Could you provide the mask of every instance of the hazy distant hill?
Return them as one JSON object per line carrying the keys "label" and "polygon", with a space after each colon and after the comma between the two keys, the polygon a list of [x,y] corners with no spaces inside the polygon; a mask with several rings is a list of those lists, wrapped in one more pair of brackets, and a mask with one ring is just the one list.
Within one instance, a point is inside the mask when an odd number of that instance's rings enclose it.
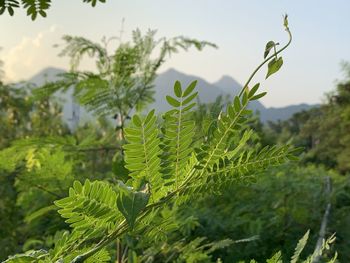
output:
{"label": "hazy distant hill", "polygon": [[[260,114],[260,118],[262,122],[282,120],[285,120],[291,117],[295,113],[305,110],[307,110],[318,105],[310,105],[305,103],[301,104],[275,108],[276,107],[270,107],[266,108],[261,102],[257,101],[252,101],[249,107],[255,111],[258,111]],[[241,89],[243,85],[240,84],[230,76],[224,76],[213,84],[218,87],[225,92],[230,94],[236,95]]]}
{"label": "hazy distant hill", "polygon": [[[164,99],[166,95],[173,93],[173,86],[175,81],[179,80],[184,88],[185,87],[194,80],[198,80],[197,88],[199,95],[199,100],[204,103],[214,102],[218,95],[228,95],[233,96],[238,94],[242,86],[230,76],[224,76],[214,83],[210,83],[200,77],[183,73],[174,69],[170,69],[158,75],[155,82],[155,103],[149,106],[149,108],[155,108],[160,112],[167,110],[169,107]],[[294,113],[309,109],[318,105],[302,104],[276,108],[273,107],[267,108],[259,101],[254,101],[249,107],[255,111],[259,111],[261,120],[264,122],[270,121],[285,120],[292,116]],[[36,84],[41,85],[48,81],[57,79],[57,74],[63,73],[65,70],[50,67],[43,70],[31,78],[29,81]],[[60,94],[59,96],[65,101],[64,106],[64,119],[68,121],[72,118],[72,108],[75,106],[72,100],[71,91],[66,94]],[[87,118],[87,113],[81,108],[80,113],[82,119]]]}
{"label": "hazy distant hill", "polygon": [[[215,101],[216,97],[220,95],[228,95],[233,96],[238,94],[242,87],[236,80],[231,77],[226,75],[222,77],[217,81],[213,83],[209,83],[203,79],[197,76],[189,75],[180,72],[173,69],[169,69],[157,77],[155,84],[156,93],[155,98],[156,102],[150,106],[160,110],[170,109],[169,108],[164,98],[167,94],[172,94],[173,90],[173,85],[176,80],[179,80],[184,87],[194,80],[198,80],[197,89],[199,92],[199,100],[206,103]],[[272,107],[267,109],[260,101],[253,101],[248,107],[259,112],[261,120],[264,122],[270,121],[285,120],[291,117],[294,113],[309,109],[318,105],[300,104],[277,108]]]}
{"label": "hazy distant hill", "polygon": [[317,104],[312,105],[303,103],[302,104],[286,106],[284,107],[277,107],[279,108],[272,107],[266,108],[261,112],[260,117],[261,121],[264,122],[271,121],[286,120],[288,119],[295,113],[310,109],[319,105]]}
{"label": "hazy distant hill", "polygon": [[57,68],[52,67],[48,67],[39,72],[28,80],[28,81],[36,84],[37,85],[42,85],[46,83],[44,82],[58,80],[58,75],[64,73],[65,71],[65,70]]}
{"label": "hazy distant hill", "polygon": [[197,84],[196,88],[198,92],[198,97],[201,103],[209,103],[214,101],[219,96],[224,94],[223,90],[216,86],[199,77],[185,74],[180,72],[173,69],[169,69],[163,73],[159,74],[155,82],[155,102],[149,108],[155,108],[160,111],[162,111],[170,109],[165,99],[166,95],[173,95],[173,87],[176,80],[181,82],[182,87],[187,87],[192,81],[197,80]]}
{"label": "hazy distant hill", "polygon": [[[232,96],[233,95],[238,95],[241,89],[242,89],[242,85],[237,82],[236,80],[229,76],[225,75],[223,77],[213,84],[217,86],[226,93]],[[258,111],[262,113],[265,109],[265,108],[261,102],[257,101],[252,101],[249,106],[249,108],[255,111]]]}

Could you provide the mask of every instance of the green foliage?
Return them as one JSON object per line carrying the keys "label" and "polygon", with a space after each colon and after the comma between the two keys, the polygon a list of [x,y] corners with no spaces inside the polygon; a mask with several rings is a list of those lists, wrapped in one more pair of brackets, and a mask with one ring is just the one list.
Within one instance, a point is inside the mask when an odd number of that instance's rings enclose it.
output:
{"label": "green foliage", "polygon": [[134,127],[125,128],[125,136],[128,144],[124,145],[126,167],[130,172],[131,177],[140,179],[144,179],[156,187],[160,185],[161,176],[160,173],[160,146],[159,148],[160,141],[156,124],[156,117],[153,110],[143,120],[136,114],[132,119]]}
{"label": "green foliage", "polygon": [[[8,12],[10,16],[13,16],[15,12],[15,9],[22,8],[26,10],[28,16],[30,16],[32,20],[35,20],[38,16],[39,14],[42,18],[47,16],[47,10],[50,8],[52,0],[0,0],[0,15],[4,14],[5,10],[6,11]],[[83,0],[83,2],[91,4],[93,7],[96,6],[97,2],[104,3],[107,1],[105,0]]]}
{"label": "green foliage", "polygon": [[[192,200],[190,205],[184,204],[181,211],[195,217],[201,225],[192,232],[191,237],[204,236],[211,240],[217,240],[223,237],[234,239],[243,239],[247,237],[258,236],[256,240],[247,243],[234,245],[229,249],[216,254],[221,257],[224,262],[233,262],[255,258],[258,262],[262,262],[277,251],[281,250],[285,262],[292,257],[296,242],[306,229],[310,229],[310,244],[315,244],[327,200],[324,191],[324,179],[327,175],[332,177],[334,184],[334,190],[332,207],[336,206],[339,211],[343,209],[343,213],[339,214],[333,209],[330,219],[331,221],[327,229],[327,233],[338,232],[338,240],[345,239],[342,233],[345,229],[338,220],[342,222],[348,218],[345,214],[348,212],[340,198],[344,183],[349,181],[337,174],[328,172],[324,169],[311,166],[305,167],[294,165],[287,165],[273,168],[259,174],[254,183],[246,184],[240,180],[226,188],[220,190],[222,194],[218,196],[204,193],[196,199]],[[346,240],[337,243],[341,263],[347,261],[348,255],[345,248],[342,249],[338,246]],[[305,254],[312,254],[314,245],[308,245],[305,249]]]}
{"label": "green foliage", "polygon": [[[126,231],[130,231],[135,228],[138,221],[137,217],[143,218],[155,208],[161,207],[171,201],[177,195],[191,195],[193,189],[205,186],[208,191],[223,188],[223,182],[212,180],[216,183],[208,183],[211,178],[225,178],[230,181],[230,176],[238,172],[242,176],[254,173],[257,169],[264,168],[272,164],[282,163],[289,159],[294,159],[293,154],[296,150],[291,150],[289,146],[265,148],[255,155],[249,151],[244,151],[240,154],[231,155],[232,151],[228,149],[229,133],[238,132],[241,124],[247,120],[243,117],[249,113],[243,111],[249,100],[253,98],[255,94],[244,93],[242,99],[236,98],[232,105],[228,105],[227,115],[222,115],[218,121],[218,127],[214,132],[213,138],[210,142],[206,142],[208,155],[201,159],[199,152],[187,162],[183,177],[176,188],[168,187],[158,180],[162,172],[159,157],[168,155],[166,146],[162,148],[163,154],[159,154],[159,140],[158,133],[163,132],[157,128],[153,110],[144,119],[136,115],[132,118],[133,126],[126,129],[126,138],[128,142],[124,147],[126,158],[126,165],[130,172],[132,187],[123,189],[117,198],[111,187],[101,182],[95,182],[91,184],[87,180],[83,186],[76,180],[74,187],[70,189],[68,197],[56,202],[56,205],[60,207],[59,213],[63,216],[75,231],[89,231],[83,236],[87,239],[96,238],[97,233],[101,234],[106,231],[110,233],[87,252],[75,257],[74,262],[81,262]],[[193,83],[184,94],[190,96],[181,102],[173,97],[176,102],[171,101],[176,111],[179,106],[186,106],[194,97],[189,94],[195,88]],[[128,224],[116,221],[118,209],[122,213]],[[175,96],[182,96],[182,91],[177,83],[174,89]],[[179,120],[166,118],[167,122],[165,128],[172,123],[176,124]],[[148,186],[151,190],[150,195],[151,202],[147,207],[148,197]],[[221,157],[226,157],[224,167],[220,162]],[[74,249],[65,253],[75,253]],[[136,191],[141,188],[145,189],[141,192]],[[176,161],[180,160],[171,155]],[[145,228],[146,233],[151,230]],[[204,143],[200,149],[204,149]],[[178,129],[178,133],[182,130]]]}
{"label": "green foliage", "polygon": [[[21,84],[20,89],[18,86],[0,83],[0,198],[1,237],[0,242],[0,260],[4,259],[9,255],[20,251],[25,238],[32,237],[36,240],[40,227],[40,238],[50,231],[48,225],[49,220],[56,227],[61,227],[56,217],[52,217],[52,213],[44,219],[31,221],[28,225],[23,222],[26,217],[31,215],[37,210],[50,205],[55,198],[62,194],[63,189],[56,193],[51,192],[52,188],[58,189],[51,183],[56,181],[55,177],[64,184],[70,185],[72,181],[69,180],[71,171],[68,167],[70,163],[65,160],[64,153],[58,151],[51,156],[51,152],[39,150],[34,144],[29,147],[8,147],[17,139],[23,139],[34,136],[59,136],[68,133],[68,129],[61,119],[61,108],[54,99],[34,101],[30,91],[31,85]],[[29,172],[26,166],[28,160],[35,161],[30,164],[41,162],[41,167],[35,164]],[[47,185],[51,189],[44,189]],[[54,164],[55,160],[59,163]]]}
{"label": "green foliage", "polygon": [[[334,168],[344,174],[350,171],[349,161],[350,151],[349,145],[350,138],[349,134],[350,124],[350,82],[348,77],[343,81],[338,83],[336,90],[328,95],[326,103],[318,107],[302,112],[296,114],[288,120],[276,123],[270,123],[270,128],[269,135],[279,142],[284,143],[291,139],[295,145],[302,146],[308,150],[302,161],[323,164],[330,168]],[[350,71],[346,67],[345,70]]]}
{"label": "green foliage", "polygon": [[266,77],[266,79],[270,76],[275,73],[281,68],[283,64],[283,60],[282,57],[280,57],[276,59],[275,58],[270,61],[268,65],[268,71]]}
{"label": "green foliage", "polygon": [[297,263],[302,252],[306,244],[309,237],[309,231],[307,231],[303,237],[299,240],[297,245],[295,249],[295,251],[291,259],[291,263]]}
{"label": "green foliage", "polygon": [[[163,115],[164,122],[163,126],[163,136],[162,140],[163,144],[162,147],[165,153],[163,156],[163,164],[162,162],[164,177],[169,178],[175,179],[176,188],[177,188],[181,177],[183,177],[187,163],[193,150],[192,148],[194,133],[195,122],[191,119],[193,114],[190,110],[196,105],[193,101],[197,96],[198,92],[193,92],[196,85],[196,81],[193,81],[183,92],[182,90],[180,82],[176,82],[174,86],[174,93],[176,97],[167,96],[166,98],[169,104],[174,108]],[[175,182],[168,181],[168,184]]]}
{"label": "green foliage", "polygon": [[[155,79],[157,70],[166,61],[166,57],[181,50],[187,50],[192,46],[201,51],[205,46],[217,47],[213,44],[205,41],[200,41],[179,36],[169,39],[164,38],[157,40],[155,37],[156,31],[150,30],[143,36],[139,30],[134,30],[132,37],[132,42],[122,43],[115,49],[113,54],[109,54],[107,50],[108,43],[113,39],[108,40],[104,39],[102,45],[91,41],[82,37],[64,36],[65,45],[60,54],[62,56],[68,56],[71,60],[72,72],[63,74],[61,80],[53,83],[49,83],[37,91],[38,97],[46,97],[59,90],[65,91],[74,85],[74,95],[77,101],[81,104],[88,110],[93,112],[99,116],[115,116],[120,123],[117,128],[123,128],[125,123],[132,111],[141,111],[147,105],[153,101],[153,83]],[[96,66],[98,70],[98,74],[90,72],[77,71],[81,59],[86,56],[95,58]]]}
{"label": "green foliage", "polygon": [[[288,144],[262,147],[258,140],[259,134],[252,130],[252,112],[247,109],[249,102],[263,97],[267,92],[258,93],[260,85],[256,84],[250,90],[250,83],[256,72],[264,65],[268,65],[268,76],[278,71],[282,64],[279,55],[290,43],[277,50],[275,42],[269,42],[266,48],[263,61],[253,73],[240,93],[222,109],[220,99],[213,106],[215,118],[199,116],[207,110],[200,106],[196,110],[194,101],[197,95],[195,81],[184,89],[179,81],[174,83],[174,94],[165,97],[172,109],[158,118],[154,110],[145,115],[139,112],[153,99],[153,84],[157,69],[161,66],[167,56],[180,50],[186,50],[192,46],[200,50],[212,43],[180,37],[154,40],[155,31],[149,31],[145,36],[135,30],[132,43],[121,43],[111,55],[107,51],[107,39],[101,45],[80,37],[64,37],[66,44],[60,55],[71,57],[72,71],[63,75],[59,82],[49,83],[35,91],[41,102],[27,118],[37,124],[37,129],[30,129],[29,138],[16,141],[4,141],[0,155],[0,174],[12,179],[9,184],[15,189],[15,194],[6,204],[14,201],[21,207],[22,221],[26,223],[23,237],[20,241],[27,252],[9,258],[6,262],[108,262],[112,261],[129,262],[219,262],[223,259],[242,259],[242,242],[247,250],[253,247],[260,259],[269,257],[278,249],[282,250],[266,262],[281,262],[284,255],[291,256],[283,251],[278,242],[295,242],[295,237],[305,226],[298,228],[297,234],[288,235],[289,222],[294,223],[288,216],[287,202],[292,195],[292,216],[309,227],[306,210],[297,194],[316,199],[323,193],[318,185],[304,186],[305,181],[295,182],[295,177],[282,182],[259,175],[268,167],[296,160],[296,156],[300,150]],[[120,122],[116,134],[102,118],[100,126],[86,126],[64,135],[56,130],[62,123],[40,109],[51,105],[50,96],[59,90],[64,91],[72,87],[77,101],[99,116],[114,115]],[[78,71],[79,61],[86,56],[95,58],[98,73]],[[17,106],[17,99],[27,107],[22,93],[17,98],[14,94],[4,101],[9,105]],[[297,261],[306,242],[306,237],[298,243],[293,260]],[[224,217],[226,224],[212,236],[211,229],[216,227]],[[10,130],[15,128],[7,114],[1,114]],[[273,249],[264,247],[266,240],[275,245]],[[52,130],[45,126],[45,122],[54,124]],[[324,249],[330,248],[330,242],[324,242]],[[139,111],[128,122],[129,114]],[[243,198],[253,200],[253,204],[247,204]],[[317,211],[313,214],[317,219],[322,211]],[[263,210],[269,213],[256,218]],[[288,24],[285,19],[285,28],[290,35]],[[206,214],[204,220],[200,212],[202,208]],[[97,1],[86,1],[94,6]],[[267,188],[272,192],[264,195]],[[249,184],[255,180],[260,184]],[[61,218],[55,217],[57,210]],[[237,257],[231,258],[233,251]],[[268,56],[273,48],[274,54]],[[228,204],[234,205],[229,210]],[[205,220],[212,220],[209,225]]]}
{"label": "green foliage", "polygon": [[[290,262],[293,263],[299,262],[306,263],[313,263],[315,258],[315,254],[309,255],[306,260],[304,260],[300,261],[299,259],[300,255],[306,244],[308,240],[309,232],[308,230],[303,237],[299,240],[297,245],[295,249],[295,252]],[[319,252],[321,256],[322,255],[327,252],[330,248],[329,245],[333,243],[335,240],[334,235],[325,240],[323,240],[323,244],[324,244]],[[283,263],[281,250],[275,254],[274,253],[273,257],[267,260],[266,263]],[[334,257],[329,260],[323,261],[322,262],[332,263],[337,262],[337,253],[335,253]]]}
{"label": "green foliage", "polygon": [[147,188],[143,191],[138,192],[134,192],[127,188],[128,187],[122,187],[118,197],[117,204],[119,211],[123,214],[131,229],[133,229],[137,218],[140,213],[146,206],[148,202],[149,198],[149,193],[147,192]]}
{"label": "green foliage", "polygon": [[55,205],[59,207],[58,213],[64,218],[66,223],[70,224],[70,227],[77,231],[85,232],[85,235],[94,236],[97,234],[101,235],[105,231],[112,228],[120,213],[116,207],[117,201],[117,196],[115,192],[108,184],[97,181],[91,183],[89,180],[86,180],[83,187],[79,181],[75,181],[72,188],[69,191],[69,197],[64,198],[55,202]]}
{"label": "green foliage", "polygon": [[90,3],[91,3],[91,4],[94,8],[98,2],[104,3],[107,1],[105,0],[83,0],[83,2]]}

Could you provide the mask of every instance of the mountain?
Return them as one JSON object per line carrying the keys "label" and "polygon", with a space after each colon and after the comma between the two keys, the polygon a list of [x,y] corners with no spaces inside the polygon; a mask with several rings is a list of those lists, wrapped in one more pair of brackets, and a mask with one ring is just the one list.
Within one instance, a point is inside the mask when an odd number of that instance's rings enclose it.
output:
{"label": "mountain", "polygon": [[63,73],[66,72],[65,70],[57,68],[51,67],[47,67],[36,74],[28,80],[30,82],[35,84],[39,86],[45,84],[45,82],[50,81],[54,81],[59,79],[59,77],[58,75]]}
{"label": "mountain", "polygon": [[234,79],[230,76],[226,75],[224,75],[217,81],[212,84],[218,87],[225,93],[230,95],[233,94],[238,94],[240,91],[242,87],[242,85],[240,84]]}
{"label": "mountain", "polygon": [[[293,114],[305,110],[306,110],[319,105],[310,105],[305,103],[296,105],[292,105],[284,107],[277,107],[279,108],[271,107],[267,108],[259,101],[252,101],[248,107],[256,112],[259,112],[261,121],[264,123],[271,121],[285,120],[290,118]],[[234,95],[238,94],[242,87],[236,80],[229,76],[226,75],[213,84],[218,87],[227,94]]]}
{"label": "mountain", "polygon": [[311,105],[303,103],[302,104],[286,106],[284,107],[279,107],[277,108],[273,107],[265,108],[260,114],[260,118],[263,123],[265,123],[269,121],[271,121],[275,122],[279,120],[286,120],[290,118],[295,113],[310,109],[319,106],[318,104]]}
{"label": "mountain", "polygon": [[[225,75],[212,84],[200,77],[183,73],[174,69],[170,69],[158,75],[155,81],[155,102],[148,107],[149,109],[154,108],[159,112],[167,111],[170,108],[165,100],[165,96],[173,93],[173,86],[176,80],[180,81],[183,87],[187,87],[192,81],[197,80],[198,98],[200,102],[205,103],[214,102],[219,95],[232,97],[238,94],[242,87],[243,86],[230,76]],[[295,113],[318,106],[318,105],[301,104],[275,108],[276,107],[265,107],[260,101],[252,101],[248,108],[260,113],[261,122],[284,120],[288,119]],[[64,101],[63,110],[64,119],[72,124],[72,116],[73,110],[80,112],[81,119],[86,119],[91,118],[91,114],[89,114],[82,108],[78,109],[72,98],[72,92],[71,90],[64,94],[57,94]],[[57,75],[65,72],[64,70],[50,67],[43,70],[31,78],[29,81],[38,85],[43,85],[46,81],[50,81],[58,79]]]}
{"label": "mountain", "polygon": [[[223,77],[213,84],[217,86],[226,93],[232,96],[237,95],[238,95],[241,89],[242,89],[242,85],[237,82],[236,80],[229,76],[225,75]],[[259,111],[261,114],[265,109],[265,108],[261,102],[257,101],[253,101],[249,104],[249,108],[256,112],[257,111]]]}
{"label": "mountain", "polygon": [[[198,81],[197,87],[200,101],[206,103],[214,102],[217,96],[222,95],[228,95],[232,97],[239,94],[242,87],[235,79],[230,76],[225,75],[212,84],[197,76],[189,75],[180,72],[173,69],[169,69],[158,76],[155,82],[155,88],[156,92],[155,97],[156,102],[150,106],[162,111],[169,109],[169,107],[164,99],[166,95],[173,93],[173,85],[176,80],[179,80],[182,84],[184,86],[188,85],[191,81],[196,80]],[[259,112],[261,121],[265,123],[268,121],[272,121],[285,120],[291,117],[295,113],[314,107],[318,105],[312,105],[304,104],[294,105],[278,108],[271,107],[267,109],[260,101],[252,101],[249,106],[249,108],[256,112]]]}
{"label": "mountain", "polygon": [[179,72],[174,69],[170,69],[160,74],[159,74],[155,81],[155,103],[151,104],[148,108],[155,108],[160,112],[171,109],[165,99],[166,95],[170,95],[173,94],[173,87],[176,80],[180,81],[183,88],[187,87],[192,81],[197,80],[197,84],[196,88],[198,92],[198,98],[201,103],[209,103],[214,101],[219,96],[224,94],[223,90],[216,86],[197,76],[189,75]]}

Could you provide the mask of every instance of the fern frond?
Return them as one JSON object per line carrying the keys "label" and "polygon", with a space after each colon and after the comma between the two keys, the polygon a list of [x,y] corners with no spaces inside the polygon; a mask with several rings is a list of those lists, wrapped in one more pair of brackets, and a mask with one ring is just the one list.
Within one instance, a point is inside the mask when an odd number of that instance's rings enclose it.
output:
{"label": "fern frond", "polygon": [[10,256],[7,260],[3,261],[3,263],[25,263],[40,262],[39,259],[46,255],[47,255],[47,251],[43,250],[37,250],[33,251],[29,251],[23,254],[18,254],[14,256]]}
{"label": "fern frond", "polygon": [[[307,258],[303,263],[312,263],[317,262],[321,260],[321,257],[325,255],[325,252],[329,251],[331,249],[331,245],[335,242],[336,238],[335,233],[333,233],[329,238],[325,239],[322,240],[322,244],[320,248],[314,251],[314,253]],[[338,254],[339,253],[335,252],[333,257],[327,261],[324,262],[331,263],[338,262],[337,257],[338,259]]]}
{"label": "fern frond", "polygon": [[281,251],[278,251],[278,252],[274,254],[271,258],[266,260],[266,263],[283,263],[282,259],[282,255]]}
{"label": "fern frond", "polygon": [[64,218],[66,218],[65,222],[69,224],[76,231],[86,231],[88,235],[93,235],[97,233],[100,235],[113,227],[116,222],[121,218],[121,214],[117,208],[117,195],[116,193],[109,184],[99,181],[91,182],[87,179],[83,186],[79,181],[75,181],[73,185],[69,190],[69,196],[65,198],[55,201],[55,205],[60,208],[57,212]]}
{"label": "fern frond", "polygon": [[184,195],[209,192],[219,193],[224,188],[228,187],[238,180],[243,181],[254,178],[252,175],[268,167],[282,164],[290,160],[295,160],[294,153],[300,150],[287,145],[280,147],[264,147],[261,151],[257,152],[250,150],[243,151],[237,158],[230,159],[222,158],[210,168],[209,168],[201,173],[201,177],[197,177],[197,180],[190,184],[184,192],[186,194]]}
{"label": "fern frond", "polygon": [[269,165],[279,164],[289,159],[295,159],[294,153],[300,149],[290,149],[289,145],[279,148],[273,147],[271,148],[267,147],[261,150],[258,154],[251,150],[243,152],[238,158],[234,158],[251,136],[251,132],[246,132],[243,136],[240,142],[232,152],[230,150],[232,138],[237,138],[252,111],[246,109],[250,101],[260,98],[266,94],[265,92],[256,95],[259,85],[258,83],[250,91],[246,88],[243,93],[242,97],[236,96],[232,104],[227,107],[226,113],[222,113],[217,120],[211,140],[203,143],[200,149],[196,149],[196,153],[197,163],[190,167],[187,177],[181,187],[183,188],[185,193],[194,191],[209,190],[213,186],[218,190],[228,183],[237,180],[237,176],[241,179],[255,169],[261,169],[265,168]]}
{"label": "fern frond", "polygon": [[158,129],[156,123],[157,119],[153,109],[145,118],[141,119],[137,114],[132,119],[133,127],[125,128],[125,137],[128,143],[123,146],[125,153],[125,159],[126,167],[130,172],[131,177],[139,179],[144,179],[151,183],[151,187],[159,186],[161,177],[160,168],[160,160],[159,156],[161,152],[159,145],[160,141],[158,134]]}
{"label": "fern frond", "polygon": [[309,237],[310,230],[308,230],[303,237],[299,240],[297,245],[295,249],[295,251],[291,259],[291,263],[297,263],[301,254],[301,253],[306,245]]}
{"label": "fern frond", "polygon": [[193,150],[193,146],[192,146],[194,134],[195,123],[192,119],[191,110],[196,104],[192,102],[196,97],[198,93],[193,91],[196,85],[196,81],[192,82],[183,92],[179,81],[177,81],[174,86],[174,91],[176,98],[169,96],[166,97],[167,101],[173,108],[173,109],[164,114],[163,141],[163,164],[162,162],[164,177],[171,180],[172,183],[175,180],[176,189],[181,176],[184,177],[184,170],[188,160]]}
{"label": "fern frond", "polygon": [[[21,160],[26,160],[29,169],[33,167],[33,163],[29,163],[41,156],[41,159],[44,159],[43,154],[48,154],[47,151],[56,149],[60,148],[65,149],[74,148],[75,143],[75,139],[72,137],[65,137],[51,136],[49,137],[37,137],[29,138],[18,140],[12,143],[12,145],[4,150],[0,151],[0,161],[3,158],[8,158],[9,161],[6,165],[4,162],[0,162],[0,168],[6,169],[6,167],[10,167],[9,163],[13,165],[17,164]],[[34,156],[36,151],[37,155]]]}
{"label": "fern frond", "polygon": [[[70,136],[58,136],[38,137],[34,137],[18,140],[13,142],[12,146],[1,151],[0,150],[0,167],[6,170],[13,169],[14,167],[19,161],[24,160],[29,150],[34,149],[39,149],[41,150],[46,149],[51,150],[55,150],[59,149],[63,151],[67,154],[77,152],[87,152],[91,150],[121,150],[121,146],[108,144],[103,140],[98,140],[94,134],[90,136],[86,137],[78,143],[74,137]],[[7,158],[10,162],[1,162],[1,160]]]}
{"label": "fern frond", "polygon": [[139,221],[139,228],[137,229],[140,234],[146,238],[155,242],[166,241],[172,233],[179,230],[179,226],[175,219],[173,215],[169,216],[162,213],[158,210],[152,211],[148,216],[143,219]]}
{"label": "fern frond", "polygon": [[59,56],[69,56],[71,59],[70,63],[73,69],[77,68],[83,56],[87,55],[91,57],[98,55],[99,60],[106,61],[108,56],[106,49],[99,44],[89,40],[83,37],[78,37],[66,35],[62,38],[67,44],[64,49],[60,52]]}
{"label": "fern frond", "polygon": [[57,92],[59,91],[66,92],[71,88],[76,86],[79,81],[80,80],[88,78],[88,77],[92,75],[90,73],[82,72],[64,72],[66,73],[61,73],[56,75],[57,79],[54,81],[49,81],[47,82],[43,85],[39,87],[34,88],[33,91],[34,98],[38,100],[47,98],[53,95]]}
{"label": "fern frond", "polygon": [[[85,263],[100,263],[111,262],[111,256],[110,256],[108,251],[105,248],[98,251],[94,254],[86,259],[84,262]],[[63,262],[75,262],[76,258],[78,255],[86,252],[90,250],[92,248],[87,247],[86,248],[80,249],[75,250],[74,253],[71,253],[63,258]]]}
{"label": "fern frond", "polygon": [[89,263],[99,263],[110,262],[111,260],[111,258],[107,250],[106,249],[102,249],[90,257],[84,262]]}
{"label": "fern frond", "polygon": [[226,113],[222,113],[217,121],[217,127],[212,136],[212,138],[209,144],[203,144],[201,148],[197,150],[197,158],[199,162],[198,169],[205,169],[209,168],[218,162],[228,150],[229,145],[228,140],[240,132],[243,124],[247,123],[247,117],[252,112],[246,109],[248,105],[249,99],[247,92],[245,92],[242,98],[235,96],[233,105],[228,105]]}

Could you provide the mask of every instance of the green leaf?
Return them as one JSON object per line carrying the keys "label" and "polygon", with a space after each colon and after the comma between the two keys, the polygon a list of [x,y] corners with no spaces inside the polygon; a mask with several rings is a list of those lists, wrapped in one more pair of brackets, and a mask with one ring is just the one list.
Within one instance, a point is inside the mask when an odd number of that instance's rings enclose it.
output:
{"label": "green leaf", "polygon": [[250,90],[248,94],[248,98],[250,98],[254,96],[260,85],[260,83],[256,83],[258,84],[255,84],[251,90]]}
{"label": "green leaf", "polygon": [[243,93],[242,100],[242,105],[246,105],[248,101],[248,92],[246,88]]}
{"label": "green leaf", "polygon": [[181,105],[179,101],[178,101],[174,98],[170,96],[166,96],[166,99],[169,104],[174,107],[179,107]]}
{"label": "green leaf", "polygon": [[134,115],[132,119],[133,124],[138,127],[141,127],[142,123],[142,122],[139,116],[138,115]]}
{"label": "green leaf", "polygon": [[74,181],[73,186],[76,192],[79,194],[81,193],[83,189],[82,184],[78,181]]}
{"label": "green leaf", "polygon": [[7,7],[8,13],[11,15],[9,16],[13,16],[14,15],[14,11],[12,7],[10,6]]}
{"label": "green leaf", "polygon": [[273,58],[268,64],[268,71],[266,77],[266,79],[270,76],[275,73],[281,68],[283,64],[283,60],[282,57],[277,58],[279,59]]}
{"label": "green leaf", "polygon": [[196,96],[197,98],[198,92],[193,93],[191,96],[190,96],[184,100],[182,104],[185,105],[186,105],[192,101]]}
{"label": "green leaf", "polygon": [[184,97],[188,96],[194,89],[195,88],[197,84],[197,80],[194,81],[190,83],[190,84],[186,89],[183,94]]}
{"label": "green leaf", "polygon": [[251,102],[253,100],[257,100],[261,98],[267,94],[267,92],[263,92],[261,93],[256,95],[250,98]]}
{"label": "green leaf", "polygon": [[43,17],[47,17],[47,15],[45,11],[41,10],[39,10],[39,14]]}
{"label": "green leaf", "polygon": [[269,41],[266,45],[264,55],[264,59],[267,57],[271,49],[276,45],[274,41]]}
{"label": "green leaf", "polygon": [[181,98],[182,94],[182,92],[181,83],[178,81],[176,81],[174,87],[174,91],[175,95],[179,98]]}
{"label": "green leaf", "polygon": [[106,248],[103,248],[93,255],[89,257],[89,258],[84,261],[84,263],[96,263],[111,262],[111,258],[109,254],[109,253]]}
{"label": "green leaf", "polygon": [[121,188],[121,191],[118,197],[117,202],[117,206],[119,210],[124,216],[127,222],[131,229],[133,229],[135,224],[136,219],[140,212],[145,208],[147,204],[149,199],[149,195],[148,191],[136,192],[133,191],[129,188],[125,186],[121,185],[120,190]]}
{"label": "green leaf", "polygon": [[146,124],[150,122],[153,117],[155,113],[155,110],[154,109],[150,111],[147,116],[144,122]]}
{"label": "green leaf", "polygon": [[237,95],[234,99],[234,107],[236,112],[238,112],[241,108],[240,100],[238,96]]}

